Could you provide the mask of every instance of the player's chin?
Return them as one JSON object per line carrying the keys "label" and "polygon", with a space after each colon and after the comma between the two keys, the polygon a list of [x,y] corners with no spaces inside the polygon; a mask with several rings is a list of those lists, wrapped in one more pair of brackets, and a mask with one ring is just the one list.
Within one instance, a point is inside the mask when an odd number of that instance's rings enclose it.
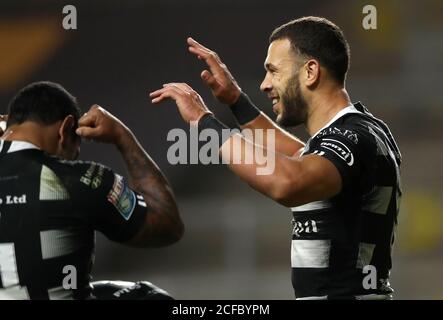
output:
{"label": "player's chin", "polygon": [[278,122],[281,117],[281,110],[278,105],[278,103],[274,105],[273,104],[272,110],[275,115],[276,115],[276,120],[274,121]]}
{"label": "player's chin", "polygon": [[282,113],[281,109],[276,109],[278,108],[274,109],[274,113],[276,114],[276,120],[275,118],[276,123],[280,125],[284,125],[285,119],[284,113]]}
{"label": "player's chin", "polygon": [[288,115],[289,114],[283,113],[279,113],[277,116],[276,120],[275,120],[277,124],[283,127],[295,127],[303,123],[303,121],[302,121],[296,117]]}

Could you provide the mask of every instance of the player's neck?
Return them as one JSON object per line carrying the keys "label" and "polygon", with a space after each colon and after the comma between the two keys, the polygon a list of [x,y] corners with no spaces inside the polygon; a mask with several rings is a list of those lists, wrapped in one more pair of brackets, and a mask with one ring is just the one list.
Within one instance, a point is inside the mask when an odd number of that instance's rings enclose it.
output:
{"label": "player's neck", "polygon": [[311,136],[326,125],[330,121],[331,121],[336,114],[351,104],[349,96],[347,92],[344,88],[331,88],[331,90],[328,90],[319,95],[316,95],[309,104],[308,118],[306,123],[306,127],[308,132]]}
{"label": "player's neck", "polygon": [[43,126],[34,122],[28,121],[17,125],[13,125],[9,126],[1,138],[8,141],[24,141],[30,143],[34,145],[40,149],[49,152],[53,149],[53,143],[48,137],[54,136],[54,130],[56,130],[56,124],[47,126]]}

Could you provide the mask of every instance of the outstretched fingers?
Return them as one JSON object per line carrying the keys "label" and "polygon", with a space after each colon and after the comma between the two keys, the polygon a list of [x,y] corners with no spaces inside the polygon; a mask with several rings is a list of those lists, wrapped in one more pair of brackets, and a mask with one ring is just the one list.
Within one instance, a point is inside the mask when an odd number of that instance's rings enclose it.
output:
{"label": "outstretched fingers", "polygon": [[186,92],[175,84],[165,84],[164,87],[155,91],[150,93],[150,98],[152,99],[152,103],[156,104],[159,103],[165,99],[168,98],[175,100],[179,99],[181,95],[186,94]]}
{"label": "outstretched fingers", "polygon": [[191,38],[188,38],[188,46],[189,44],[188,50],[195,55],[206,62],[210,69],[210,70],[213,74],[223,72],[222,63],[217,54],[213,51],[205,47],[196,41]]}

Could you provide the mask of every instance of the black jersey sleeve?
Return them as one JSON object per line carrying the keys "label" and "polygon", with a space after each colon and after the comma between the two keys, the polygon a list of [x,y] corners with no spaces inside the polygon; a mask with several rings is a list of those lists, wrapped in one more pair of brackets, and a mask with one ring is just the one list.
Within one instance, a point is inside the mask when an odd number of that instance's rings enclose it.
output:
{"label": "black jersey sleeve", "polygon": [[376,153],[372,142],[368,135],[359,128],[347,126],[334,126],[322,130],[310,141],[308,151],[304,154],[316,154],[325,158],[332,162],[340,173],[342,180],[342,191],[355,191],[363,189],[368,185],[373,164]]}
{"label": "black jersey sleeve", "polygon": [[124,177],[114,172],[110,169],[100,164],[92,162],[83,162],[76,165],[75,176],[76,181],[71,181],[71,186],[75,187],[72,193],[74,197],[73,202],[82,212],[84,216],[96,230],[102,232],[105,236],[111,240],[119,242],[125,242],[131,239],[140,229],[144,225],[149,208],[143,197],[135,191],[131,189]]}

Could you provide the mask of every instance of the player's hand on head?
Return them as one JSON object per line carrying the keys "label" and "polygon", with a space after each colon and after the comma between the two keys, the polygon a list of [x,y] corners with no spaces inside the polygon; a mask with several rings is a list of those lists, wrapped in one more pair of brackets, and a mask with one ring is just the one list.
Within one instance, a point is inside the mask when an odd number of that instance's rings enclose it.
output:
{"label": "player's hand on head", "polygon": [[241,89],[225,64],[220,59],[218,55],[213,51],[205,47],[190,37],[186,40],[189,46],[188,50],[200,59],[205,61],[209,68],[209,70],[205,70],[201,73],[201,77],[206,84],[210,87],[213,94],[221,103],[231,105],[236,102],[241,93]]}
{"label": "player's hand on head", "polygon": [[174,100],[178,107],[180,113],[182,117],[186,122],[197,121],[205,114],[211,113],[205,104],[200,95],[189,86],[185,83],[169,83],[162,86],[164,87],[149,94],[151,99],[152,99],[152,103],[157,104],[165,100],[170,99]]}
{"label": "player's hand on head", "polygon": [[93,105],[88,112],[83,115],[79,120],[79,126],[75,133],[86,140],[96,141],[106,143],[110,143],[118,145],[122,139],[123,135],[130,130],[119,120],[119,119],[103,108],[98,105]]}

